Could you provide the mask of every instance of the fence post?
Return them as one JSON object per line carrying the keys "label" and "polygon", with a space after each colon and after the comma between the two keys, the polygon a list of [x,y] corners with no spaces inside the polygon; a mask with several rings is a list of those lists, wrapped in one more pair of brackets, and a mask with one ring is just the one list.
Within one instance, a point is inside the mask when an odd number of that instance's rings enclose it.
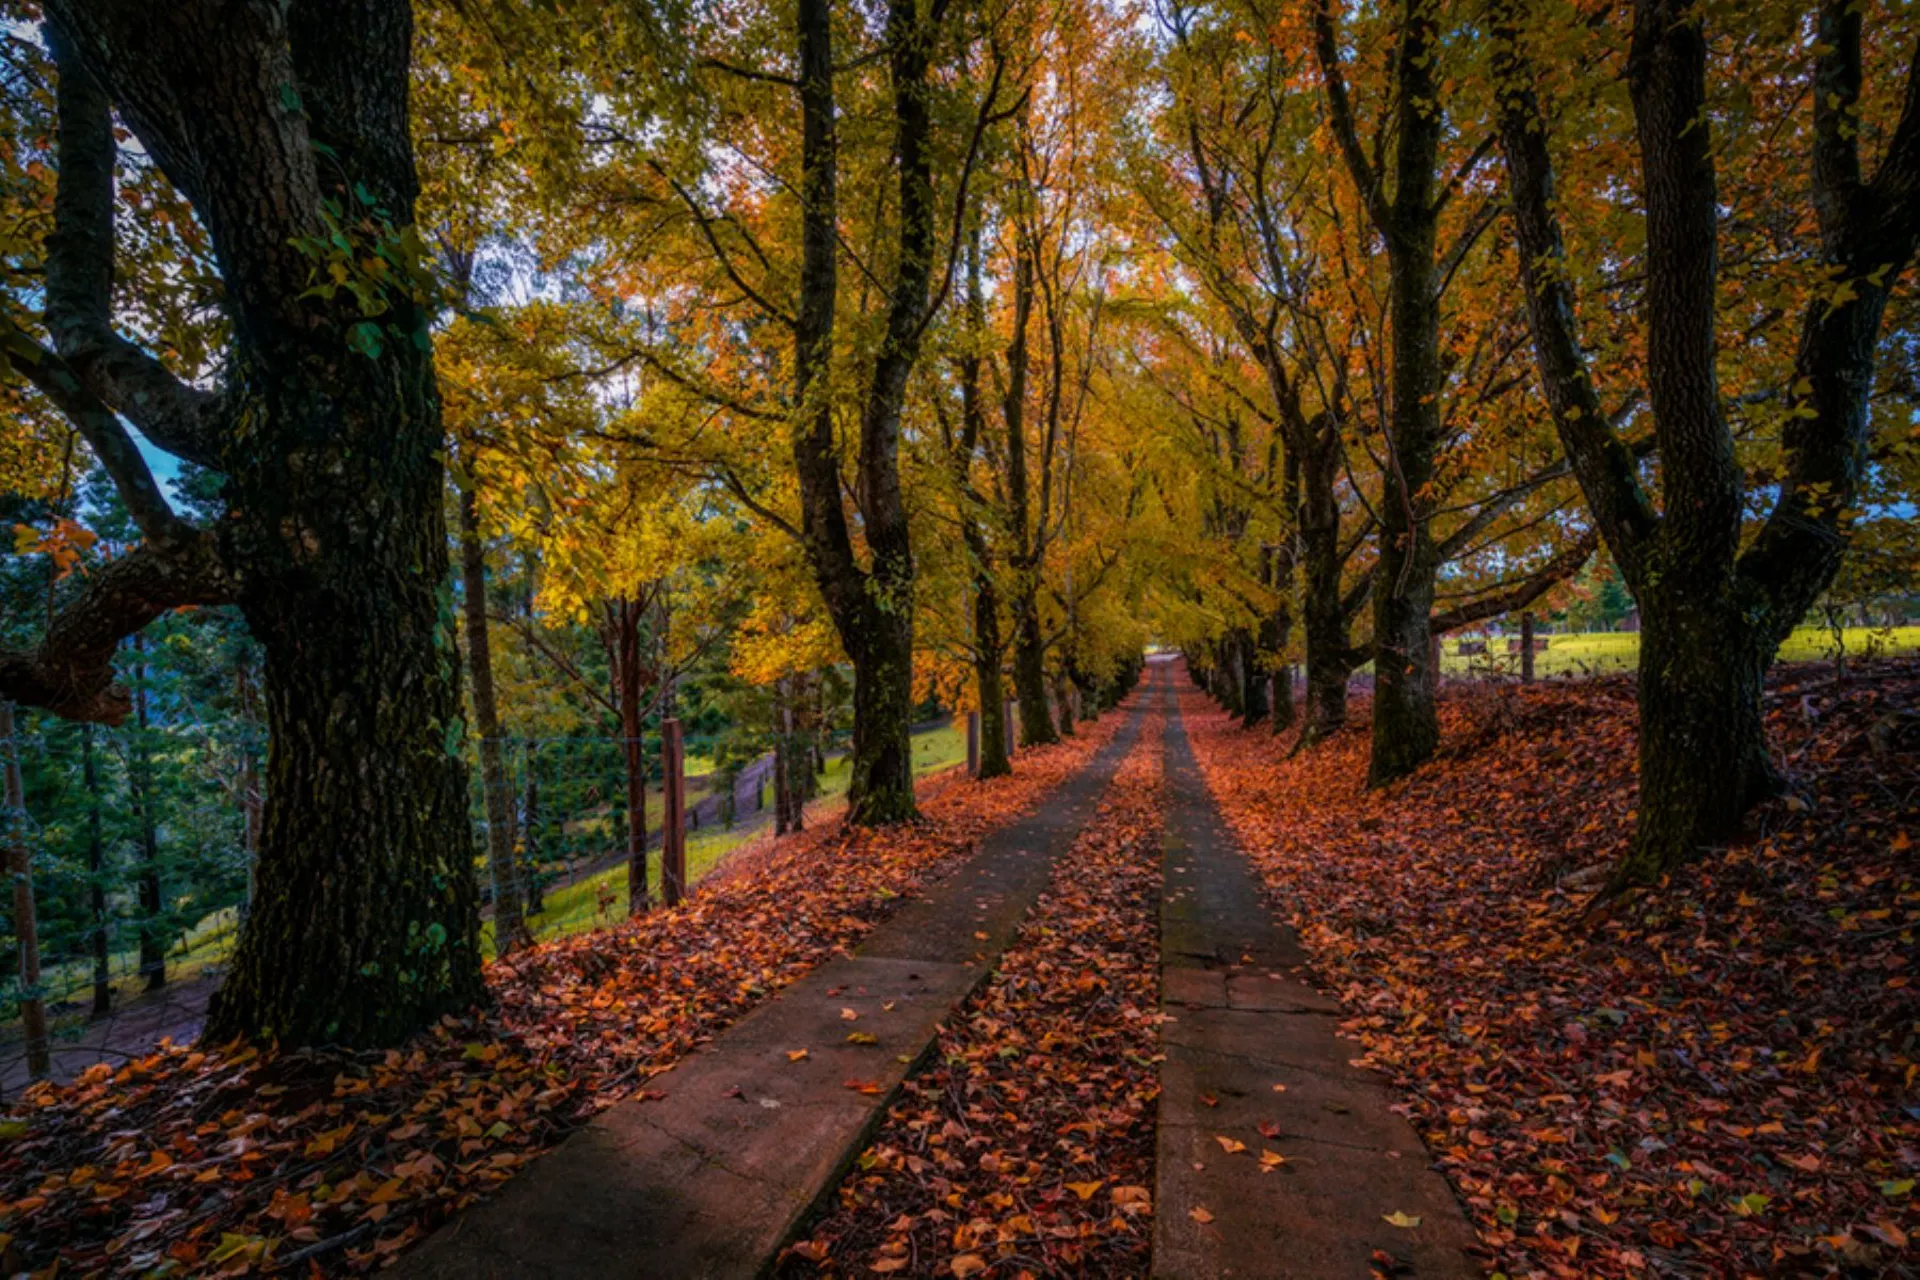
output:
{"label": "fence post", "polygon": [[662,843],[662,883],[664,902],[669,907],[678,905],[684,896],[686,827],[684,753],[681,722],[677,717],[662,720],[662,737],[664,784],[664,805]]}
{"label": "fence post", "polygon": [[19,765],[14,710],[12,702],[0,698],[0,772],[4,773],[4,817],[0,819],[0,836],[5,842],[7,867],[13,882],[14,929],[18,942],[20,971],[21,1013],[30,1078],[43,1081],[51,1074],[50,1043],[44,997],[40,990],[41,976],[36,907],[27,839],[23,784]]}
{"label": "fence post", "polygon": [[1534,652],[1534,618],[1531,611],[1523,611],[1521,615],[1521,672],[1522,682],[1529,684],[1533,682],[1535,677]]}
{"label": "fence post", "polygon": [[976,711],[967,712],[966,740],[968,776],[977,778],[979,774],[980,734],[980,714]]}

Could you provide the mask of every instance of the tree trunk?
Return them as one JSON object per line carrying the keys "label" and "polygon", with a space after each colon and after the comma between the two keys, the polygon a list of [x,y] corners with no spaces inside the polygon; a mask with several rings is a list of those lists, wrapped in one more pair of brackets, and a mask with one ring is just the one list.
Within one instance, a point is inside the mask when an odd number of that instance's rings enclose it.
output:
{"label": "tree trunk", "polygon": [[640,605],[624,598],[607,603],[617,706],[620,717],[625,790],[628,911],[630,917],[644,913],[650,905],[647,862],[646,765],[643,747],[644,726],[639,625]]}
{"label": "tree trunk", "polygon": [[112,997],[105,847],[102,831],[102,797],[95,752],[95,727],[90,723],[82,725],[83,783],[88,796],[88,893],[91,925],[89,942],[93,965],[92,1017],[97,1019],[111,1013]]}
{"label": "tree trunk", "polygon": [[997,598],[989,579],[984,576],[976,582],[975,611],[975,671],[979,708],[979,758],[978,777],[984,779],[1008,775],[1012,770],[1006,743],[1005,707],[1006,701],[1002,671],[1003,646],[1000,637]]}
{"label": "tree trunk", "polygon": [[0,774],[4,775],[0,796],[5,808],[0,815],[0,841],[4,841],[8,873],[13,881],[13,928],[18,948],[21,1017],[29,1075],[34,1080],[46,1079],[51,1072],[50,1039],[44,998],[39,989],[41,980],[37,914],[30,853],[26,840],[27,820],[19,761],[16,723],[13,703],[0,698]]}
{"label": "tree trunk", "polygon": [[[1431,757],[1438,744],[1437,684],[1430,623],[1437,558],[1431,538],[1427,492],[1434,475],[1434,450],[1439,431],[1439,314],[1435,290],[1433,217],[1405,217],[1392,253],[1393,403],[1390,431],[1393,462],[1381,502],[1381,527],[1374,587],[1374,688],[1369,786],[1378,786],[1407,775]],[[1424,201],[1432,178],[1430,152],[1424,182],[1416,190]]]}
{"label": "tree trunk", "polygon": [[[59,316],[57,343],[88,369],[87,382],[161,446],[224,474],[227,510],[210,539],[172,535],[214,553],[214,599],[235,599],[265,654],[268,757],[257,896],[203,1034],[212,1043],[239,1036],[291,1045],[394,1043],[445,1011],[468,1007],[482,992],[443,498],[442,436],[424,281],[373,277],[364,262],[402,260],[395,246],[413,226],[417,191],[407,109],[412,8],[386,0],[239,6],[180,0],[161,23],[137,8],[55,1],[47,25],[80,56],[60,52],[62,253],[49,253],[49,308]],[[232,341],[217,396],[184,385],[111,332],[112,148],[108,95],[209,231]],[[123,465],[115,485],[159,525],[157,487]],[[382,304],[374,320],[359,289],[314,288],[342,268]],[[130,611],[125,636],[153,614]],[[158,604],[195,603],[179,590]]]}
{"label": "tree trunk", "polygon": [[1294,727],[1297,721],[1297,713],[1294,695],[1294,664],[1284,664],[1274,673],[1272,681],[1272,709],[1271,714],[1272,732],[1277,736]]}
{"label": "tree trunk", "polygon": [[164,899],[161,881],[150,735],[148,684],[150,669],[145,659],[146,646],[143,635],[134,635],[131,646],[137,657],[134,695],[135,727],[129,748],[130,778],[140,829],[141,858],[137,894],[140,922],[138,930],[139,971],[143,976],[145,992],[162,990],[166,982],[163,909]]}
{"label": "tree trunk", "polygon": [[1016,631],[1013,670],[1020,725],[1020,740],[1024,747],[1058,742],[1049,704],[1045,665],[1045,648],[1036,600],[1028,599],[1015,606]]}
{"label": "tree trunk", "polygon": [[916,815],[910,742],[914,561],[899,468],[901,415],[928,316],[936,227],[928,72],[933,33],[922,28],[917,6],[898,0],[888,6],[886,38],[899,177],[898,250],[882,342],[867,387],[860,418],[858,484],[870,568],[861,568],[844,504],[831,384],[839,244],[832,9],[827,0],[800,0],[795,12],[801,113],[801,265],[795,333],[795,417],[791,440],[802,508],[802,543],[815,579],[854,671],[853,739],[849,759],[848,819],[864,826],[904,821]]}
{"label": "tree trunk", "polygon": [[791,705],[793,742],[791,747],[796,801],[803,805],[819,795],[819,774],[816,768],[818,705],[817,691],[820,681],[809,672],[794,676],[795,691]]}
{"label": "tree trunk", "polygon": [[524,745],[525,780],[518,828],[522,841],[518,866],[520,882],[524,887],[524,914],[529,916],[544,911],[542,886],[539,874],[540,847],[539,843],[541,798],[538,777],[538,743],[528,739]]}
{"label": "tree trunk", "polygon": [[1346,723],[1348,686],[1352,667],[1350,631],[1342,589],[1344,563],[1340,545],[1340,515],[1336,487],[1339,470],[1338,425],[1328,415],[1316,421],[1312,430],[1312,449],[1302,458],[1302,500],[1300,510],[1300,538],[1303,582],[1301,608],[1306,673],[1305,721],[1298,743],[1309,747],[1337,732]]}
{"label": "tree trunk", "polygon": [[1052,682],[1053,702],[1058,718],[1058,732],[1061,738],[1074,736],[1074,710],[1070,690],[1071,686],[1064,667],[1054,674]]}
{"label": "tree trunk", "polygon": [[525,922],[521,885],[514,862],[513,808],[502,753],[499,719],[494,689],[487,603],[485,556],[479,525],[476,494],[470,481],[458,494],[459,532],[468,658],[487,827],[486,850],[493,897],[495,952],[503,956],[532,941]]}
{"label": "tree trunk", "polygon": [[916,815],[910,727],[912,711],[912,622],[904,612],[876,611],[862,638],[854,688],[854,721],[850,757],[850,810],[864,826],[909,820]]}
{"label": "tree trunk", "polygon": [[1406,775],[1433,755],[1439,736],[1429,617],[1438,562],[1430,531],[1434,458],[1440,435],[1441,366],[1439,348],[1440,290],[1446,285],[1435,258],[1439,206],[1435,198],[1438,152],[1444,126],[1435,67],[1437,5],[1424,0],[1406,0],[1399,23],[1400,45],[1394,59],[1392,190],[1360,139],[1340,69],[1339,43],[1329,0],[1320,0],[1315,12],[1316,53],[1323,75],[1333,132],[1374,227],[1384,241],[1389,262],[1391,331],[1391,400],[1388,429],[1388,472],[1380,504],[1379,556],[1373,579],[1375,684],[1369,786],[1377,786]]}
{"label": "tree trunk", "polygon": [[275,457],[242,453],[228,471],[235,514],[222,533],[243,573],[242,612],[266,651],[268,755],[257,899],[225,982],[210,1007],[205,1038],[259,1037],[294,1044],[390,1045],[444,1012],[466,1008],[482,996],[474,875],[443,499],[437,395],[427,354],[397,342],[376,361],[339,364],[325,381],[266,378],[268,418],[326,445],[294,486]]}
{"label": "tree trunk", "polygon": [[1259,666],[1259,652],[1249,632],[1241,631],[1236,633],[1236,655],[1239,667],[1241,685],[1244,690],[1242,720],[1244,728],[1251,728],[1269,715],[1268,697],[1269,687],[1268,673]]}
{"label": "tree trunk", "polygon": [[1613,879],[1615,886],[1655,882],[1664,872],[1709,847],[1734,839],[1750,806],[1777,789],[1777,776],[1766,751],[1762,700],[1763,678],[1772,656],[1771,643],[1757,637],[1738,607],[1664,583],[1643,593],[1638,694],[1639,724],[1639,797],[1635,841]]}

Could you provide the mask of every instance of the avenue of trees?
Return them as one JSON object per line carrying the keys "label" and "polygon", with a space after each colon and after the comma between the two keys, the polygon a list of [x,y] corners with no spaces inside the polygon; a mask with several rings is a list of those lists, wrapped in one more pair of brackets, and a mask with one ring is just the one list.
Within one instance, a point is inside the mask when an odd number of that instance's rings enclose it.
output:
{"label": "avenue of trees", "polygon": [[682,697],[799,779],[843,728],[852,822],[915,817],[911,722],[929,702],[981,712],[982,776],[1004,773],[1007,704],[1026,744],[1066,735],[1153,639],[1187,650],[1224,702],[1310,748],[1347,724],[1356,674],[1371,675],[1371,784],[1404,778],[1439,747],[1437,637],[1527,609],[1637,607],[1642,625],[1639,824],[1615,885],[1654,884],[1777,787],[1761,719],[1761,683],[1785,636],[1836,590],[1911,593],[1919,473],[1909,268],[1920,234],[1920,19],[1901,6],[1390,0],[670,0],[616,7],[576,0],[49,0],[3,5],[0,505],[15,552],[0,568],[0,694],[77,765],[27,764],[36,803],[68,805],[67,858],[99,864],[55,897],[60,927],[100,935],[103,814],[127,883],[144,885],[139,793],[167,770],[222,780],[237,858],[183,859],[140,912],[142,948],[191,925],[192,896],[252,875],[248,907],[207,1035],[379,1045],[482,997],[482,882],[499,949],[527,940],[513,816],[527,807],[502,742],[590,729],[620,742],[633,910],[681,890],[646,882],[647,737]]}

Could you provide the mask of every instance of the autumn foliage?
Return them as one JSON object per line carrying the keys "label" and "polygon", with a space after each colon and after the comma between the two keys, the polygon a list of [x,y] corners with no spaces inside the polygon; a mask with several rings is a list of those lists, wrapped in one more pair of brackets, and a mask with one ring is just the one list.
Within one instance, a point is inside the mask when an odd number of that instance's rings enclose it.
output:
{"label": "autumn foliage", "polygon": [[1916,1067],[1912,937],[1920,906],[1912,833],[1920,827],[1910,742],[1900,747],[1920,705],[1920,670],[1909,663],[1837,690],[1824,675],[1785,672],[1767,695],[1769,725],[1792,773],[1793,791],[1761,811],[1755,837],[1678,873],[1666,892],[1629,897],[1593,914],[1592,890],[1629,835],[1634,798],[1632,685],[1622,682],[1464,692],[1444,702],[1443,758],[1408,782],[1373,794],[1362,789],[1365,736],[1348,731],[1315,752],[1288,756],[1285,741],[1241,731],[1193,694],[1184,711],[1210,787],[1314,957],[1320,981],[1343,999],[1370,1064],[1392,1075],[1502,1271],[1520,1275],[1895,1273],[1916,1261],[1920,1116],[1913,1108]]}

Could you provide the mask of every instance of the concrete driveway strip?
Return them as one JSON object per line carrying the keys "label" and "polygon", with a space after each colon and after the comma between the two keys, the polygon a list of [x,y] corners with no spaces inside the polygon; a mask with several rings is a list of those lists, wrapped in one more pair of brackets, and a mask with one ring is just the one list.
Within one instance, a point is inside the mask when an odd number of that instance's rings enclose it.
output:
{"label": "concrete driveway strip", "polygon": [[[1204,786],[1176,710],[1167,720],[1168,809],[1162,925],[1164,1052],[1158,1128],[1154,1275],[1167,1280],[1286,1277],[1307,1280],[1368,1277],[1376,1249],[1395,1259],[1395,1276],[1466,1277],[1484,1274],[1466,1251],[1476,1240],[1453,1194],[1408,1121],[1390,1109],[1396,1096],[1384,1076],[1350,1065],[1360,1046],[1337,1035],[1340,1005],[1292,975],[1306,958],[1293,932],[1274,922],[1257,880]],[[1269,1168],[1260,1157],[1268,1150],[1286,1161]]]}

